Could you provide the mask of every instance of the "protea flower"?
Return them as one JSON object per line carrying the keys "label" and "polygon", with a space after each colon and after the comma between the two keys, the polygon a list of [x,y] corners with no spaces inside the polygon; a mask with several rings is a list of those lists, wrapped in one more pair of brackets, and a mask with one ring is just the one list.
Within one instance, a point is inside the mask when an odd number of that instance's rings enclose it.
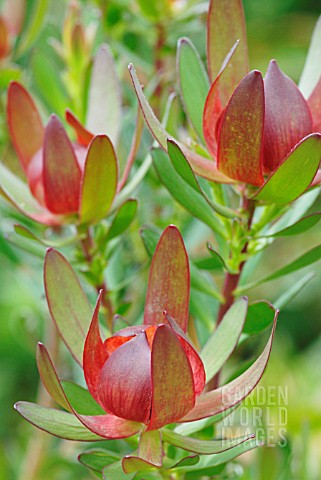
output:
{"label": "protea flower", "polygon": [[[152,134],[163,149],[167,151],[167,139],[174,140],[179,146],[196,174],[219,183],[240,183],[260,188],[258,192],[250,188],[248,194],[258,200],[279,203],[286,203],[295,199],[309,187],[319,181],[316,176],[321,158],[320,114],[319,102],[320,84],[316,86],[307,101],[292,80],[282,73],[275,61],[271,61],[264,82],[260,71],[249,71],[244,15],[241,1],[235,0],[227,3],[221,0],[211,0],[207,25],[208,40],[207,47],[208,74],[205,69],[193,44],[186,38],[180,39],[177,59],[180,93],[185,111],[200,142],[191,141],[188,145],[173,139],[156,118],[145,97],[133,66],[129,67],[136,93],[147,124]],[[206,144],[209,155],[203,150]]]}
{"label": "protea flower", "polygon": [[63,126],[56,116],[52,115],[45,129],[33,100],[24,87],[17,82],[13,82],[9,87],[7,108],[9,129],[13,144],[17,153],[34,200],[31,209],[29,205],[21,205],[14,196],[9,199],[24,213],[37,221],[49,225],[58,225],[69,222],[80,223],[92,223],[106,215],[116,194],[118,173],[116,155],[110,139],[105,135],[92,135],[83,128],[87,135],[82,135],[81,142],[71,143]]}
{"label": "protea flower", "polygon": [[[273,332],[263,352],[250,368],[235,380],[224,386],[212,391],[204,392],[205,372],[208,382],[234,350],[243,327],[247,309],[247,300],[241,297],[198,355],[187,334],[189,291],[189,264],[182,237],[176,227],[170,225],[160,238],[152,262],[149,279],[143,325],[128,327],[102,341],[98,322],[99,298],[88,330],[88,304],[78,281],[66,260],[52,248],[48,251],[45,264],[45,282],[47,299],[51,314],[63,339],[75,358],[83,367],[86,383],[93,398],[87,406],[102,414],[88,415],[78,412],[72,399],[67,397],[45,347],[39,343],[37,358],[39,371],[44,385],[55,400],[71,414],[23,402],[16,404],[17,410],[33,424],[53,434],[75,440],[89,440],[125,438],[139,433],[140,439],[138,452],[124,458],[121,463],[126,473],[143,468],[161,467],[164,454],[162,440],[193,452],[210,454],[233,448],[251,437],[219,441],[204,441],[187,438],[165,428],[167,424],[175,422],[188,422],[220,413],[239,403],[255,386],[261,377],[267,363],[271,348]],[[215,353],[220,348],[221,358],[215,358]],[[226,346],[222,349],[222,342],[226,334]],[[83,395],[78,387],[76,397]],[[231,320],[235,330],[230,330]],[[248,448],[255,446],[250,441]],[[85,327],[87,321],[88,334]]]}

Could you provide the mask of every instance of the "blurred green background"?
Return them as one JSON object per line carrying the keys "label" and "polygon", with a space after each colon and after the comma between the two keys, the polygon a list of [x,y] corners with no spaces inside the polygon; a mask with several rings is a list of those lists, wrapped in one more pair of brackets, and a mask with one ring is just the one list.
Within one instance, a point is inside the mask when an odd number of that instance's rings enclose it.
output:
{"label": "blurred green background", "polygon": [[[38,375],[35,360],[35,350],[38,339],[50,341],[49,314],[45,303],[42,276],[42,268],[45,249],[17,240],[13,232],[13,223],[19,221],[36,231],[41,229],[24,220],[1,200],[0,265],[0,446],[0,478],[6,480],[32,480],[32,459],[42,454],[43,461],[39,468],[39,479],[59,480],[96,478],[77,462],[77,454],[84,449],[83,445],[58,440],[46,434],[39,434],[13,410],[13,404],[19,400],[35,401],[37,395]],[[315,272],[315,277],[308,285],[281,313],[270,363],[262,381],[263,385],[287,389],[286,446],[262,447],[231,463],[219,478],[251,480],[316,480],[321,478],[321,307],[320,297],[321,267],[320,261],[310,270]],[[27,24],[40,3],[46,4],[45,14],[38,25],[32,42],[23,53],[19,54],[20,38],[11,38],[12,50],[1,60],[0,69],[1,102],[0,107],[0,149],[4,159],[8,159],[8,138],[5,122],[6,87],[9,78],[19,78],[41,100],[44,116],[54,110],[61,116],[69,97],[59,71],[66,68],[53,46],[61,39],[62,26],[68,5],[67,1],[38,2],[34,0],[27,0],[26,13]],[[265,72],[270,58],[277,59],[282,69],[295,81],[299,81],[313,28],[321,10],[321,3],[313,0],[244,0],[251,62],[251,67]],[[153,51],[156,37],[155,26],[143,13],[138,2],[125,0],[93,1],[80,1],[84,24],[97,24],[96,44],[107,40],[115,53],[130,125],[135,114],[131,107],[135,103],[126,68],[128,62],[133,61],[145,74],[146,80],[154,74]],[[169,223],[176,223],[181,228],[190,253],[194,252],[201,242],[205,243],[208,233],[197,221],[191,221],[186,213],[174,203],[158,184],[155,174],[151,169],[146,183],[137,194],[140,203],[138,219],[122,242],[122,252],[119,257],[123,269],[134,270],[135,266],[146,263],[147,259],[139,233],[139,227],[145,223],[155,223],[162,228]],[[168,71],[168,84],[163,95],[167,96],[175,82],[174,63],[176,42],[180,35],[191,36],[204,59],[205,53],[205,20],[206,2],[179,2],[180,16],[191,3],[195,13],[176,22],[173,18],[166,29],[166,39],[162,54]],[[293,240],[277,240],[264,256],[257,275],[268,271],[320,243],[321,226]],[[293,275],[251,291],[251,300],[262,298],[273,301],[293,283]],[[128,315],[133,317],[140,311],[144,298],[147,273],[146,268],[141,271],[135,284],[125,294],[135,305]],[[150,141],[149,135],[146,131],[138,160],[144,157]],[[277,423],[278,409],[276,405],[271,412],[273,424]],[[73,371],[66,361],[65,372],[67,377]],[[321,209],[320,197],[313,208],[314,212]],[[49,76],[45,78],[41,65],[42,59]],[[120,275],[111,264],[110,276]],[[20,1],[14,0],[11,8],[19,8]],[[124,149],[128,148],[128,139],[124,138]],[[247,355],[241,349],[238,359]],[[94,294],[88,290],[93,305]],[[253,403],[258,401],[254,393]],[[6,5],[2,2],[0,12]]]}

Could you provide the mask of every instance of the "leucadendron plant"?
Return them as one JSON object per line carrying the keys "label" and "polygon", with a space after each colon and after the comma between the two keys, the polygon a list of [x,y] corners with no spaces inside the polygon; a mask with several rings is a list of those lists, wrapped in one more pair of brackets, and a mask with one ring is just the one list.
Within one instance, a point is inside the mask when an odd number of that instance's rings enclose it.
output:
{"label": "leucadendron plant", "polygon": [[128,180],[139,144],[141,125],[139,120],[126,161],[120,167],[117,152],[119,146],[122,115],[120,87],[111,53],[107,45],[102,44],[99,48],[93,62],[88,91],[86,120],[83,125],[70,109],[66,109],[65,117],[73,135],[72,140],[64,125],[57,115],[52,114],[45,126],[33,98],[21,83],[13,82],[9,86],[7,100],[7,120],[11,141],[18,158],[25,181],[6,166],[0,164],[0,194],[22,214],[47,227],[43,231],[43,236],[39,238],[23,225],[17,224],[15,228],[17,234],[43,246],[74,244],[77,250],[75,256],[84,263],[83,269],[89,281],[99,290],[104,289],[104,302],[108,308],[110,321],[112,317],[113,309],[109,300],[105,283],[104,272],[108,262],[108,244],[126,230],[136,215],[137,201],[131,198],[131,194],[140,182],[146,170],[144,163],[128,184]]}
{"label": "leucadendron plant", "polygon": [[[319,21],[300,85],[302,90],[281,70],[275,60],[270,61],[265,76],[255,69],[250,72],[243,7],[241,0],[233,0],[227,3],[221,0],[211,0],[207,20],[207,71],[193,43],[187,38],[179,39],[177,57],[178,92],[189,125],[177,125],[175,130],[180,136],[176,139],[156,117],[147,100],[132,63],[129,68],[135,91],[148,128],[161,148],[153,151],[154,165],[159,178],[176,200],[193,215],[210,227],[216,237],[217,245],[208,247],[212,256],[208,260],[196,258],[196,263],[204,269],[221,270],[224,274],[223,285],[216,295],[221,304],[218,314],[218,322],[235,299],[254,287],[309,265],[321,257],[321,244],[290,263],[260,279],[251,278],[258,255],[278,237],[296,235],[309,229],[320,220],[320,211],[304,217],[319,193],[321,151],[320,110],[321,86],[320,69],[316,68],[312,59],[321,50],[316,39],[321,26]],[[300,291],[304,283],[302,279],[292,287],[292,296]]]}
{"label": "leucadendron plant", "polygon": [[[88,467],[102,472],[105,479],[110,479],[135,477],[136,472],[155,472],[157,478],[164,478],[170,474],[181,475],[190,472],[202,474],[202,470],[215,472],[215,467],[256,446],[255,435],[226,439],[203,440],[184,435],[184,429],[196,433],[206,425],[200,419],[207,419],[207,426],[221,419],[223,414],[239,404],[253,389],[260,380],[269,359],[277,314],[272,308],[274,320],[271,334],[262,353],[247,370],[229,383],[213,390],[209,388],[210,382],[230,356],[238,342],[247,315],[247,298],[242,296],[227,312],[218,328],[210,337],[199,353],[193,345],[187,333],[189,313],[190,278],[189,263],[183,240],[177,228],[171,224],[163,233],[156,247],[150,269],[143,324],[130,326],[111,335],[99,321],[100,295],[92,316],[88,300],[73,270],[67,260],[54,249],[49,249],[45,258],[44,276],[46,296],[50,312],[62,339],[72,355],[81,367],[88,390],[81,386],[60,380],[46,347],[41,343],[37,347],[37,363],[42,382],[54,400],[62,409],[53,409],[26,402],[18,402],[15,407],[21,415],[34,425],[54,435],[71,440],[92,441],[111,439],[128,439],[128,453],[122,456],[116,452],[94,448],[80,455],[79,460]],[[174,456],[169,451],[169,445],[177,447]],[[188,457],[185,451],[193,453]]]}

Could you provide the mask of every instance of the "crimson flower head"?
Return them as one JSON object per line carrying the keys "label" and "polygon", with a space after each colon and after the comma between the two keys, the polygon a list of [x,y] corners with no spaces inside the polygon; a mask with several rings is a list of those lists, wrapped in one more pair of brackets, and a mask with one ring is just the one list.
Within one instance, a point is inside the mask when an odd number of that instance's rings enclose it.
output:
{"label": "crimson flower head", "polygon": [[[163,442],[197,453],[213,454],[239,447],[243,441],[246,449],[255,448],[252,436],[221,440],[205,441],[184,436],[166,426],[175,422],[182,424],[219,414],[238,404],[249,394],[259,381],[266,367],[271,349],[275,323],[268,341],[262,353],[248,369],[231,382],[214,390],[205,389],[205,381],[209,382],[222,367],[238,343],[247,313],[247,298],[241,298],[233,305],[199,353],[195,350],[186,332],[187,328],[190,286],[189,264],[183,240],[177,228],[169,225],[164,231],[158,243],[152,260],[147,291],[143,325],[127,327],[103,340],[100,332],[99,319],[100,294],[89,326],[90,308],[87,299],[72,268],[63,256],[52,248],[46,253],[44,276],[46,293],[49,309],[63,340],[75,359],[82,368],[89,392],[76,385],[68,392],[60,380],[44,344],[38,344],[37,363],[42,382],[50,394],[64,411],[26,402],[17,402],[16,408],[22,416],[35,425],[52,434],[71,440],[92,441],[125,438],[139,434],[138,450],[121,459],[119,467],[127,474],[142,469],[163,468],[164,447]],[[277,316],[273,308],[270,314]]]}
{"label": "crimson flower head", "polygon": [[56,116],[52,115],[46,127],[44,127],[34,101],[24,87],[15,81],[9,86],[7,108],[9,129],[12,141],[25,174],[33,199],[31,207],[24,208],[14,197],[9,199],[21,210],[35,220],[48,225],[58,225],[69,222],[82,223],[92,223],[105,216],[108,212],[116,193],[118,173],[116,155],[110,139],[105,135],[93,135],[80,125],[69,111],[66,118],[76,126],[78,141],[73,143],[69,139],[63,125]]}
{"label": "crimson flower head", "polygon": [[202,362],[186,335],[189,295],[189,272],[188,261],[182,238],[175,227],[170,226],[163,234],[158,244],[151,267],[143,325],[125,328],[103,342],[100,337],[98,323],[98,310],[96,309],[85,343],[83,361],[85,378],[90,392],[97,402],[109,413],[125,419],[143,423],[148,430],[156,430],[167,424],[178,421],[194,407],[196,398],[203,390],[205,383],[205,374]]}
{"label": "crimson flower head", "polygon": [[[243,9],[241,0],[210,0],[207,22],[207,72],[202,63],[197,51],[189,39],[183,37],[178,43],[177,66],[182,104],[188,119],[195,132],[193,139],[188,142],[175,140],[157,119],[145,97],[133,65],[129,68],[135,90],[148,127],[163,150],[168,151],[168,139],[177,143],[195,173],[209,180],[220,183],[242,183],[242,191],[246,191],[250,198],[270,203],[284,204],[293,201],[307,189],[320,181],[321,175],[318,171],[321,158],[321,79],[316,79],[314,88],[304,95],[291,79],[282,72],[275,61],[271,61],[264,79],[259,71],[250,71]],[[308,59],[309,68],[304,69],[313,75],[316,70]],[[244,190],[244,185],[251,187]]]}

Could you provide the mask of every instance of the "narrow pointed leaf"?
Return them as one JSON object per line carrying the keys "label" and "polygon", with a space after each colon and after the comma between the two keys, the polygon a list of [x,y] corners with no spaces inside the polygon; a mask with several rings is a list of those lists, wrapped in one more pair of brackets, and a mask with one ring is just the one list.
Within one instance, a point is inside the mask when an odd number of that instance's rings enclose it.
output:
{"label": "narrow pointed leaf", "polygon": [[175,446],[195,453],[208,455],[211,454],[216,454],[230,449],[237,446],[254,437],[254,435],[247,435],[242,437],[229,439],[207,440],[201,440],[183,436],[170,430],[162,429],[163,436],[163,440]]}
{"label": "narrow pointed leaf", "polygon": [[68,99],[65,88],[61,80],[60,72],[53,60],[45,53],[41,49],[37,49],[32,56],[32,70],[33,78],[37,88],[45,102],[49,110],[50,111],[54,111],[61,116],[63,116]]}
{"label": "narrow pointed leaf", "polygon": [[196,400],[195,407],[180,421],[192,421],[211,416],[228,409],[241,402],[255,387],[261,378],[266,367],[271,351],[276,321],[277,314],[276,314],[272,332],[268,341],[263,351],[256,361],[241,375],[231,382],[215,390],[200,395]]}
{"label": "narrow pointed leaf", "polygon": [[104,468],[105,467],[115,462],[120,459],[120,455],[115,452],[102,449],[92,449],[82,453],[78,457],[78,461],[83,465],[93,470],[101,473]]}
{"label": "narrow pointed leaf", "polygon": [[83,415],[91,415],[91,416],[103,415],[106,413],[102,408],[93,398],[88,390],[81,386],[72,382],[65,380],[61,380],[61,384],[64,391],[73,409],[79,413]]}
{"label": "narrow pointed leaf", "polygon": [[48,225],[60,225],[65,222],[62,217],[58,215],[55,215],[50,212],[44,207],[42,207],[32,195],[27,185],[20,178],[15,175],[8,169],[0,163],[0,195],[6,199],[10,204],[24,215],[38,222]]}
{"label": "narrow pointed leaf", "polygon": [[165,311],[175,319],[184,332],[186,333],[188,318],[190,276],[188,259],[183,240],[177,228],[171,225],[163,233],[159,241],[151,263],[144,315],[144,324],[149,325],[156,325],[164,322],[163,313]]}
{"label": "narrow pointed leaf", "polygon": [[267,328],[272,325],[275,315],[275,311],[272,305],[265,301],[258,301],[253,303],[249,306],[243,330],[243,333],[254,335],[259,334]]}
{"label": "narrow pointed leaf", "polygon": [[103,440],[105,439],[93,433],[86,428],[73,414],[59,410],[45,407],[36,404],[25,402],[18,402],[15,406],[16,410],[27,420],[35,426],[51,434],[68,440],[85,441],[96,441]]}
{"label": "narrow pointed leaf", "polygon": [[190,435],[200,431],[215,424],[216,423],[220,422],[233,413],[239,406],[238,404],[230,409],[208,418],[204,418],[200,420],[185,423],[181,423],[176,426],[174,431],[184,436]]}
{"label": "narrow pointed leaf", "polygon": [[203,476],[203,472],[207,476],[209,469],[227,462],[246,452],[251,450],[259,446],[257,440],[253,439],[245,442],[233,448],[219,454],[207,455],[201,457],[199,462],[194,466],[184,466],[177,471],[180,472],[190,472],[197,471],[199,476]]}
{"label": "narrow pointed leaf", "polygon": [[[167,139],[172,137],[165,129],[156,117],[149,104],[144,94],[138,79],[134,68],[132,64],[129,65],[129,70],[135,90],[137,96],[146,122],[149,129],[154,138],[155,138],[163,150],[167,151]],[[190,162],[195,173],[211,180],[226,183],[230,183],[232,181],[218,171],[214,162],[190,150],[185,145],[179,145],[189,162]]]}
{"label": "narrow pointed leaf", "polygon": [[202,350],[200,355],[205,369],[207,382],[218,372],[235,349],[242,331],[246,316],[248,303],[247,298],[243,297],[234,303],[224,316],[222,321],[206,343]]}
{"label": "narrow pointed leaf", "polygon": [[187,184],[191,187],[198,193],[203,196],[210,206],[219,214],[228,218],[235,218],[239,216],[238,212],[235,211],[223,205],[216,203],[211,200],[209,200],[201,188],[199,183],[191,167],[177,143],[172,140],[167,140],[168,150],[168,154],[172,164],[176,171]]}
{"label": "narrow pointed leaf", "polygon": [[90,143],[94,137],[95,136],[84,127],[73,113],[68,109],[67,108],[65,115],[67,123],[74,129],[77,136],[77,140],[79,144],[85,147],[88,147]]}
{"label": "narrow pointed leaf", "polygon": [[127,456],[123,458],[122,463],[123,470],[126,474],[130,474],[136,472],[144,472],[153,469],[158,468],[154,464],[136,456]]}
{"label": "narrow pointed leaf", "polygon": [[254,282],[249,283],[237,289],[236,292],[239,293],[247,291],[257,286],[270,281],[274,280],[310,265],[321,259],[321,245],[318,245],[293,261],[269,275],[265,277]]}
{"label": "narrow pointed leaf", "polygon": [[195,401],[194,385],[192,371],[186,355],[176,335],[170,327],[166,325],[162,325],[157,328],[152,345],[152,358],[151,362],[152,380],[152,405],[150,422],[148,428],[150,430],[157,429],[165,425],[176,421],[192,409]]}
{"label": "narrow pointed leaf", "polygon": [[101,404],[98,391],[100,384],[100,376],[101,370],[108,357],[108,353],[101,338],[99,326],[99,311],[101,300],[103,293],[101,289],[98,297],[90,326],[86,338],[83,351],[83,366],[85,379],[89,390],[94,399]]}
{"label": "narrow pointed leaf", "polygon": [[74,244],[79,238],[77,235],[63,239],[59,240],[48,240],[44,238],[41,238],[33,234],[29,229],[22,225],[18,224],[14,224],[14,228],[15,232],[20,236],[41,244],[45,246],[50,247],[58,248],[72,244]]}
{"label": "narrow pointed leaf", "polygon": [[73,269],[64,257],[60,253],[50,248],[46,254],[44,270],[44,278],[47,301],[51,315],[65,343],[78,363],[82,366],[82,358],[84,345],[92,314],[91,309],[86,296]]}
{"label": "narrow pointed leaf", "polygon": [[205,102],[209,88],[209,81],[202,62],[197,51],[191,41],[186,38],[179,39],[177,57],[177,66],[180,85],[181,98],[186,112],[200,139],[204,142],[202,122],[203,112]]}
{"label": "narrow pointed leaf", "polygon": [[33,45],[37,38],[42,28],[45,24],[44,18],[47,12],[48,12],[49,0],[36,0],[32,5],[32,12],[30,16],[28,16],[29,20],[26,28],[24,28],[23,34],[21,39],[18,45],[18,55],[23,55]]}
{"label": "narrow pointed leaf", "polygon": [[133,199],[129,199],[122,205],[120,207],[116,214],[110,227],[107,234],[106,240],[109,241],[117,237],[127,230],[127,229],[135,218],[137,210],[137,201]]}
{"label": "narrow pointed leaf", "polygon": [[187,184],[176,171],[168,157],[167,154],[159,149],[152,151],[152,154],[155,168],[160,180],[166,187],[174,198],[185,208],[197,218],[198,218],[220,235],[225,232],[223,225],[213,210],[204,197],[195,191],[194,188]]}
{"label": "narrow pointed leaf", "polygon": [[69,411],[72,411],[67,400],[65,395],[62,389],[58,378],[48,353],[46,349],[42,343],[38,343],[37,350],[37,364],[39,373],[42,381],[46,389],[50,395],[55,401],[57,403],[65,409]]}
{"label": "narrow pointed leaf", "polygon": [[110,138],[113,144],[117,144],[120,129],[121,119],[121,96],[119,82],[115,69],[114,60],[111,51],[107,45],[103,43],[100,47],[95,57],[92,72],[89,90],[88,108],[86,124],[87,129],[95,134],[107,134]]}
{"label": "narrow pointed leaf", "polygon": [[94,138],[89,147],[85,163],[85,167],[82,181],[80,207],[79,215],[81,224],[92,223],[106,216],[110,208],[117,190],[117,184],[118,172],[116,155],[112,144],[109,138],[104,135],[99,135]]}
{"label": "narrow pointed leaf", "polygon": [[162,440],[162,433],[158,430],[153,431],[147,431],[141,434],[139,442],[138,453],[138,457],[147,461],[156,466],[161,466],[162,464],[163,453]]}
{"label": "narrow pointed leaf", "polygon": [[274,171],[275,169],[290,152],[297,143],[304,137],[312,133],[312,117],[307,103],[295,83],[280,70],[276,62],[274,60],[270,62],[264,81],[265,97],[265,115],[264,138],[264,165],[267,171]]}
{"label": "narrow pointed leaf", "polygon": [[241,0],[231,0],[227,1],[217,0],[211,0],[209,10],[207,21],[207,49],[208,67],[210,79],[213,81],[219,73],[224,60],[232,45],[238,40],[241,41],[238,50],[232,61],[225,83],[225,88],[229,91],[229,95],[231,95],[239,82],[248,72],[249,68],[245,21],[243,9]]}
{"label": "narrow pointed leaf", "polygon": [[252,71],[244,77],[234,92],[223,115],[218,144],[218,157],[217,155],[218,168],[226,175],[239,181],[259,186],[263,183],[262,160],[262,148],[264,117],[264,95],[263,80],[259,71]]}
{"label": "narrow pointed leaf", "polygon": [[264,237],[282,237],[293,236],[304,233],[316,225],[320,221],[321,217],[321,212],[315,212],[301,219],[295,223],[283,229],[267,235]]}
{"label": "narrow pointed leaf", "polygon": [[24,169],[27,170],[29,163],[38,150],[43,146],[44,130],[40,116],[33,99],[22,85],[16,82],[12,82],[9,87],[8,94],[7,113],[9,129],[12,141]]}
{"label": "narrow pointed leaf", "polygon": [[45,201],[49,210],[57,214],[63,214],[74,213],[78,211],[81,176],[80,169],[74,151],[63,126],[56,116],[53,115],[50,120],[46,128],[44,143],[44,168],[43,175],[44,181]]}
{"label": "narrow pointed leaf", "polygon": [[217,156],[217,146],[218,136],[222,113],[226,106],[233,92],[225,91],[226,81],[229,75],[229,71],[232,60],[239,45],[239,41],[235,42],[235,43],[227,54],[223,64],[217,76],[213,82],[207,96],[204,108],[203,117],[203,131],[206,144],[209,151],[215,160]]}
{"label": "narrow pointed leaf", "polygon": [[281,309],[285,307],[288,303],[290,303],[295,296],[301,293],[301,292],[310,281],[314,278],[315,278],[315,273],[311,272],[301,278],[287,289],[281,296],[274,301],[274,306],[275,304],[276,308]]}
{"label": "narrow pointed leaf", "polygon": [[309,98],[312,92],[315,87],[321,76],[321,65],[319,61],[321,54],[321,17],[319,17],[314,29],[309,49],[303,71],[299,83],[299,87],[305,97],[305,98]]}
{"label": "narrow pointed leaf", "polygon": [[135,477],[135,473],[129,474],[127,474],[124,472],[122,464],[124,462],[121,460],[119,461],[114,463],[103,469],[103,472],[102,472],[104,480],[131,480]]}
{"label": "narrow pointed leaf", "polygon": [[311,183],[318,169],[321,158],[321,135],[317,134],[312,134],[302,140],[272,174],[264,184],[253,197],[255,200],[259,200],[270,203],[274,203],[280,205],[290,203],[304,193]]}

